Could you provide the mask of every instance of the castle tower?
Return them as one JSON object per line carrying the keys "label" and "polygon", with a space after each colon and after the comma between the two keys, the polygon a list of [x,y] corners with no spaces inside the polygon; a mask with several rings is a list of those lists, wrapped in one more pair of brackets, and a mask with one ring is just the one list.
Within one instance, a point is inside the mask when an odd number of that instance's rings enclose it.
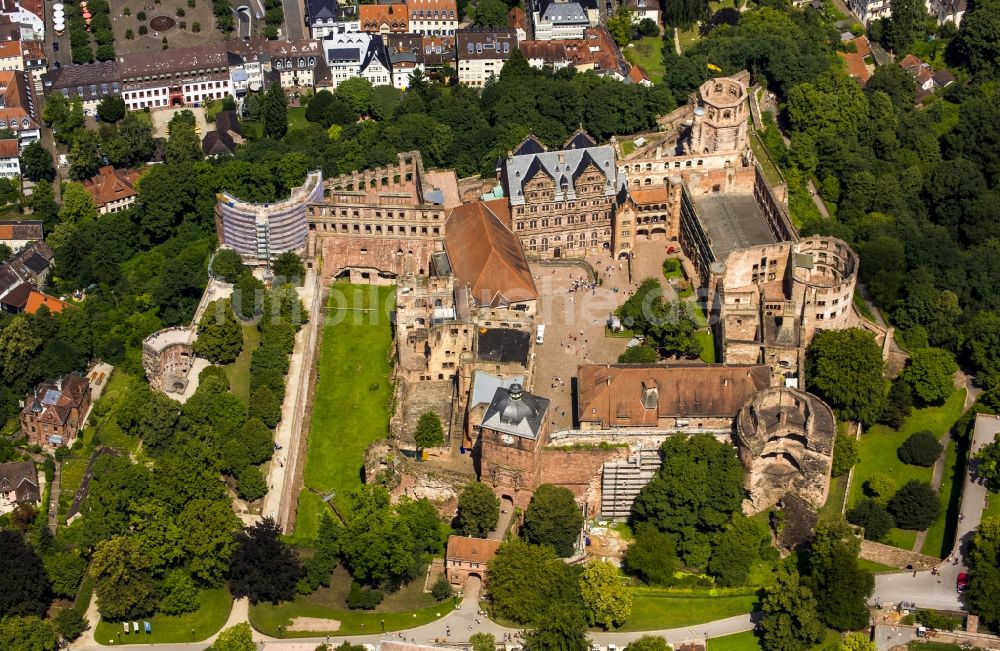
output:
{"label": "castle tower", "polygon": [[688,153],[693,155],[723,152],[741,152],[747,147],[748,129],[748,96],[747,85],[742,79],[723,77],[709,80],[700,85],[698,103],[694,110],[693,123],[687,145]]}
{"label": "castle tower", "polygon": [[526,508],[535,489],[540,482],[542,451],[548,441],[548,422],[547,415],[550,401],[525,391],[520,384],[514,383],[508,388],[498,388],[481,421],[481,481],[492,487],[499,497],[509,497],[517,507]]}

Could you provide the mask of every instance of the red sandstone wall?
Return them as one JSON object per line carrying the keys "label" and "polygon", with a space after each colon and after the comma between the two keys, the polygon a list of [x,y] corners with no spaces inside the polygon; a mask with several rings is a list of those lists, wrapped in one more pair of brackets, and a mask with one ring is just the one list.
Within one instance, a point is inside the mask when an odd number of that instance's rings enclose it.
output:
{"label": "red sandstone wall", "polygon": [[600,489],[603,464],[607,461],[626,458],[628,453],[626,448],[596,449],[583,449],[548,447],[543,450],[541,479],[542,483],[552,483],[569,489],[579,501],[585,501],[588,505],[588,515],[593,516],[600,512],[601,493]]}

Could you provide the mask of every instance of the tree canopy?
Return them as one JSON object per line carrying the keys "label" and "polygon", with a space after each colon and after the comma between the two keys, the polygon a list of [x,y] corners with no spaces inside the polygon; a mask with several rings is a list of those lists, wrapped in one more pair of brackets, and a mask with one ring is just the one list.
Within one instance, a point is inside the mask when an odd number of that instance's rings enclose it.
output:
{"label": "tree canopy", "polygon": [[476,537],[485,537],[496,525],[500,514],[499,510],[500,502],[493,492],[487,485],[480,482],[472,481],[465,486],[459,496],[456,532],[462,535]]}
{"label": "tree canopy", "polygon": [[539,545],[550,545],[559,557],[566,557],[572,555],[583,524],[583,517],[572,494],[568,489],[550,484],[543,484],[536,489],[524,517],[523,534],[529,542]]}
{"label": "tree canopy", "polygon": [[888,385],[883,377],[884,365],[881,350],[870,333],[861,329],[853,328],[845,330],[824,330],[817,332],[807,351],[807,374],[810,379],[810,389],[826,401],[842,418],[859,421],[866,425],[875,423],[885,408]]}

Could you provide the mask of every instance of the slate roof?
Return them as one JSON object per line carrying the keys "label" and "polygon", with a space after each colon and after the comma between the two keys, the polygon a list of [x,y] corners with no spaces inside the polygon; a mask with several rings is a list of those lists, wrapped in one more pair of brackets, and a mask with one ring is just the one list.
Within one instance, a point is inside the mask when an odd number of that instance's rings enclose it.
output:
{"label": "slate roof", "polygon": [[480,370],[474,370],[470,394],[469,406],[473,407],[491,402],[498,389],[508,389],[511,385],[515,383],[523,385],[524,380],[523,376],[518,375],[506,378],[501,378]]}
{"label": "slate roof", "polygon": [[480,427],[531,440],[537,440],[544,424],[550,401],[525,391],[520,384],[512,384],[508,389],[498,388],[483,417]]}
{"label": "slate roof", "polygon": [[575,184],[577,179],[591,164],[605,175],[604,195],[613,196],[618,188],[614,149],[610,145],[512,156],[503,162],[503,178],[507,195],[510,199],[511,205],[524,205],[523,185],[539,173],[545,174],[555,181],[556,189],[552,201],[576,200]]}
{"label": "slate roof", "polygon": [[453,272],[457,280],[469,286],[472,297],[480,305],[500,306],[527,300],[535,300],[538,296],[527,260],[518,238],[495,212],[504,208],[507,200],[464,204],[452,210],[446,223],[445,245]]}
{"label": "slate roof", "polygon": [[18,503],[30,503],[40,501],[41,497],[38,482],[37,472],[33,462],[28,461],[23,462],[0,464],[0,492],[8,492],[13,491],[15,495],[14,501]]}
{"label": "slate roof", "polygon": [[478,359],[482,361],[505,363],[515,362],[527,366],[531,342],[531,332],[526,330],[506,328],[481,328],[477,333],[477,340],[476,347]]}
{"label": "slate roof", "polygon": [[597,0],[540,0],[537,11],[543,20],[559,24],[589,23],[587,9],[597,9]]}

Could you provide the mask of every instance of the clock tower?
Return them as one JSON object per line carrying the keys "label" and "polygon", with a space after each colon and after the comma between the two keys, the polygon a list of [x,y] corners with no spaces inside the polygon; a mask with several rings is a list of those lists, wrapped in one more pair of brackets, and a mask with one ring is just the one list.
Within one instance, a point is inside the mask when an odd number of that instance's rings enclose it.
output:
{"label": "clock tower", "polygon": [[547,443],[549,429],[547,417],[550,401],[526,392],[520,384],[514,383],[508,388],[498,388],[484,415],[480,428],[481,454],[481,481],[491,486],[499,497],[509,497],[517,507],[526,508],[535,489],[540,483],[542,450]]}

